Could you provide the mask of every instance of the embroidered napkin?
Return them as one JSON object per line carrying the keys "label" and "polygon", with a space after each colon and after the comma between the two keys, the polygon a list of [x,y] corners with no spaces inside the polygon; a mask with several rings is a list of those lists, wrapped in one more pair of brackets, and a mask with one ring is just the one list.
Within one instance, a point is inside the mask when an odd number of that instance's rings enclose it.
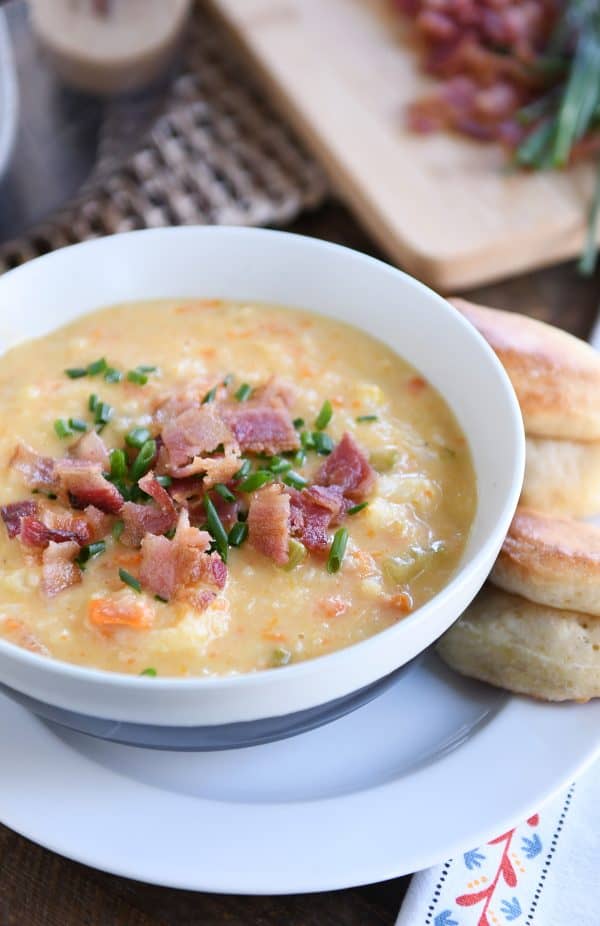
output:
{"label": "embroidered napkin", "polygon": [[439,866],[414,875],[397,919],[397,926],[505,926],[514,922],[516,926],[598,926],[600,922],[600,763],[596,763],[578,782],[517,827],[499,835],[485,846],[473,849]]}

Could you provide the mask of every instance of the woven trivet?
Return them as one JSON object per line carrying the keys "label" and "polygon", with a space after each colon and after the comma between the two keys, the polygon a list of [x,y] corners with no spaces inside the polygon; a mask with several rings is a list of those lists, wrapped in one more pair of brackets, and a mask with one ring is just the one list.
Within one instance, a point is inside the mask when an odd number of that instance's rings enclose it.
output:
{"label": "woven trivet", "polygon": [[325,176],[285,124],[276,116],[241,65],[223,28],[197,3],[183,51],[183,65],[172,86],[164,109],[136,152],[123,160],[121,151],[128,127],[123,125],[118,101],[105,120],[100,141],[98,165],[76,201],[20,238],[0,245],[0,273],[36,256],[77,241],[133,229],[182,224],[218,224],[259,225],[289,223],[301,210],[317,206],[327,191]]}

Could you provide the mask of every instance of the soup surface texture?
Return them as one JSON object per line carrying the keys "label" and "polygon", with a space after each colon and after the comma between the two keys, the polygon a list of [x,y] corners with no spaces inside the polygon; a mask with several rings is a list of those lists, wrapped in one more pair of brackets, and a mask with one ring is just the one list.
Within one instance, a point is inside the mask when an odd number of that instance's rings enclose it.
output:
{"label": "soup surface texture", "polygon": [[16,345],[0,361],[0,464],[3,468],[0,594],[0,635],[15,644],[61,660],[120,672],[179,677],[239,673],[288,664],[334,651],[388,628],[432,597],[451,578],[463,553],[476,507],[476,486],[469,448],[446,402],[416,371],[384,345],[349,325],[294,309],[212,300],[131,303],[97,311],[43,338]]}

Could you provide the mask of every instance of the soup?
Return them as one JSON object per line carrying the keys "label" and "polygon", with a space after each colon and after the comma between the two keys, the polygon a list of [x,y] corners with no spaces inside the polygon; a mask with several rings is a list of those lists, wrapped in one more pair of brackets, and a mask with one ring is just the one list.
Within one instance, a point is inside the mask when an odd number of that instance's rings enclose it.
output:
{"label": "soup", "polygon": [[394,625],[437,593],[451,579],[463,553],[476,507],[475,478],[468,445],[444,399],[409,365],[381,343],[349,325],[294,309],[214,300],[138,302],[102,309],[42,338],[17,345],[0,360],[0,464],[3,468],[0,597],[0,635],[14,643],[56,659],[113,671],[177,677],[221,675],[281,666],[336,651]]}

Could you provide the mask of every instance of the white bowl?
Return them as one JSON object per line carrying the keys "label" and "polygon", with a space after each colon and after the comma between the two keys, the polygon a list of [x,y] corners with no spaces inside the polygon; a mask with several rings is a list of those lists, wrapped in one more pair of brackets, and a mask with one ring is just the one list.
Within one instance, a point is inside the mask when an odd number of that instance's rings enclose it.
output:
{"label": "white bowl", "polygon": [[[391,628],[342,651],[288,667],[232,677],[194,679],[144,678],[104,672],[42,658],[0,640],[0,683],[35,710],[68,725],[111,738],[157,745],[206,748],[270,739],[313,726],[346,711],[374,693],[383,681],[429,646],[455,621],[482,585],[496,557],[516,507],[524,471],[524,437],[521,416],[513,389],[497,358],[475,329],[440,296],[405,274],[368,256],[321,241],[274,231],[223,227],[182,227],[133,232],[79,244],[36,259],[0,278],[0,350],[26,338],[42,335],[94,309],[121,301],[164,298],[206,297],[253,300],[300,307],[349,322],[382,340],[413,364],[441,392],[459,420],[471,448],[478,482],[478,507],[468,545],[456,575],[433,599]],[[199,728],[212,736],[192,736]]]}

